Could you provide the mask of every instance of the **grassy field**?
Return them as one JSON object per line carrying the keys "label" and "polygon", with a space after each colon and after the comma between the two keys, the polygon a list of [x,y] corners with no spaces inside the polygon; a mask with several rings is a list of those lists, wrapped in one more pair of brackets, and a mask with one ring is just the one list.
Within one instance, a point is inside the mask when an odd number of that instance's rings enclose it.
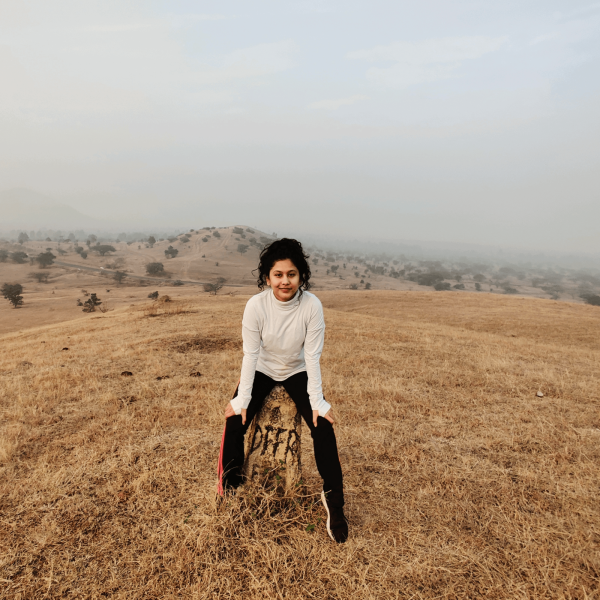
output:
{"label": "grassy field", "polygon": [[598,598],[600,593],[600,505],[598,501],[600,466],[600,310],[596,307],[543,300],[463,293],[320,291],[328,329],[322,363],[325,394],[337,413],[336,431],[344,470],[351,538],[345,546],[335,546],[327,536],[308,430],[304,429],[303,462],[309,497],[287,504],[251,488],[221,504],[215,498],[216,463],[223,422],[222,413],[238,379],[241,360],[240,323],[247,296],[190,297],[154,306],[147,300],[83,319],[5,334],[0,340],[0,598],[472,598]]}

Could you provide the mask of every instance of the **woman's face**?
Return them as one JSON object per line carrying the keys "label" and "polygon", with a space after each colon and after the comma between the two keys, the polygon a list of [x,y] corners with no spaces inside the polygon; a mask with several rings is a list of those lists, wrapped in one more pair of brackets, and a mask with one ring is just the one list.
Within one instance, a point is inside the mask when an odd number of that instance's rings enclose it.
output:
{"label": "woman's face", "polygon": [[267,283],[272,289],[275,296],[279,301],[286,302],[292,299],[299,287],[300,283],[300,278],[298,270],[290,259],[285,259],[274,263],[267,278]]}

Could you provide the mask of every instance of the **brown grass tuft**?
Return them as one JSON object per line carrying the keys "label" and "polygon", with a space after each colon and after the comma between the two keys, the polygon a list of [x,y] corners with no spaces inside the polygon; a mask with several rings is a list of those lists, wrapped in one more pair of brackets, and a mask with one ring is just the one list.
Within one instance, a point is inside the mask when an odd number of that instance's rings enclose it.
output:
{"label": "brown grass tuft", "polygon": [[286,499],[252,485],[218,503],[215,496],[215,469],[223,423],[222,412],[238,378],[241,359],[239,324],[246,297],[200,297],[180,304],[192,312],[153,319],[139,318],[139,308],[119,309],[98,317],[3,336],[0,369],[0,598],[343,598],[598,598],[600,567],[600,511],[597,498],[600,469],[599,365],[600,313],[595,307],[491,296],[358,291],[322,293],[328,329],[323,364],[325,394],[336,410],[339,451],[345,473],[351,539],[340,547],[327,538],[309,434],[303,436],[304,491]]}

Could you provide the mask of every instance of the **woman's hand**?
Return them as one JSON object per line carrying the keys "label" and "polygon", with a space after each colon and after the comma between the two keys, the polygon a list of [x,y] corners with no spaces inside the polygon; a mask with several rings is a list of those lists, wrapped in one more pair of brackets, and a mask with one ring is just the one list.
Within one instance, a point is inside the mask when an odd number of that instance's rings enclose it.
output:
{"label": "woman's hand", "polygon": [[[225,413],[225,417],[226,419],[235,415],[235,412],[231,404],[231,402],[229,402],[226,408]],[[241,409],[242,423],[243,424],[245,424],[247,411],[246,409]]]}
{"label": "woman's hand", "polygon": [[[331,424],[334,424],[334,420],[331,408],[324,416],[324,418],[328,420]],[[317,419],[319,415],[319,411],[317,410],[313,410],[313,423],[316,428],[317,426]]]}

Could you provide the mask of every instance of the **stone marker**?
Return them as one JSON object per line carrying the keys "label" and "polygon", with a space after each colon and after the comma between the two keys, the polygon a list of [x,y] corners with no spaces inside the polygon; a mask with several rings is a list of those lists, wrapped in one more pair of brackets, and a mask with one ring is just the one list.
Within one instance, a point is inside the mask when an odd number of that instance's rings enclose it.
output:
{"label": "stone marker", "polygon": [[249,480],[264,475],[266,470],[271,472],[269,479],[275,479],[278,474],[282,479],[277,481],[286,492],[290,490],[301,480],[301,416],[292,400],[282,386],[276,386],[266,398],[262,407],[247,432],[245,442],[244,476]]}

